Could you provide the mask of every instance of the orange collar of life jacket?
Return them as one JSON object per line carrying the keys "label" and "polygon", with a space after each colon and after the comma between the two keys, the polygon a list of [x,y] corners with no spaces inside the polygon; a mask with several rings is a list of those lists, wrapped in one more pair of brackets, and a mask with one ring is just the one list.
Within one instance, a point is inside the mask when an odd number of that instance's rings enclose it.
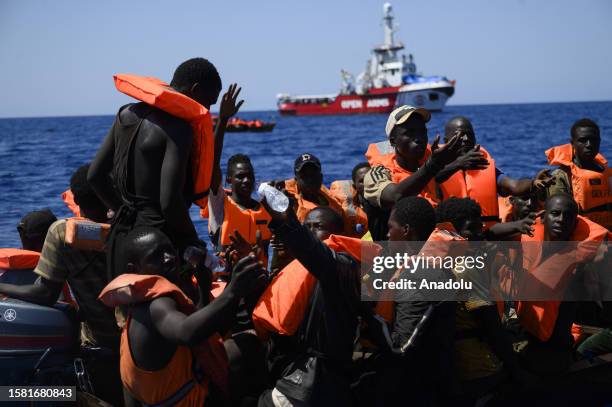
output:
{"label": "orange collar of life jacket", "polygon": [[[547,158],[549,165],[561,165],[570,167],[574,167],[575,165],[573,161],[573,146],[569,143],[562,145],[553,147],[545,151],[545,154]],[[595,161],[603,167],[607,167],[608,163],[607,161],[601,153],[598,153],[595,158]]]}
{"label": "orange collar of life jacket", "polygon": [[147,77],[130,74],[115,74],[114,80],[117,90],[149,105],[154,106],[172,115],[189,122],[193,130],[193,141],[190,159],[194,184],[193,194],[195,203],[203,209],[207,201],[206,197],[210,187],[214,154],[214,140],[212,119],[209,110],[194,100],[176,91],[163,81],[152,77]]}

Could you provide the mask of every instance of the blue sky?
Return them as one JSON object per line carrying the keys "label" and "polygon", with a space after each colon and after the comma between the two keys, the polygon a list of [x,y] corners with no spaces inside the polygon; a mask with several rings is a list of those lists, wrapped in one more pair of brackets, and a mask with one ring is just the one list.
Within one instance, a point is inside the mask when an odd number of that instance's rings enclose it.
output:
{"label": "blue sky", "polygon": [[[202,56],[211,60],[219,69],[225,86],[234,80],[242,84],[246,110],[274,109],[276,93],[333,93],[339,89],[341,67],[356,74],[363,70],[371,48],[382,40],[382,0],[324,1],[263,0],[259,1],[83,1],[1,0],[0,9],[0,117],[113,114],[128,98],[116,92],[112,83],[112,73],[129,72],[169,79],[178,64],[189,57]],[[439,74],[457,80],[457,91],[450,104],[469,104],[612,100],[612,0],[429,0],[425,1],[405,0],[392,3],[399,28],[397,36],[415,56],[419,71],[425,74]]]}

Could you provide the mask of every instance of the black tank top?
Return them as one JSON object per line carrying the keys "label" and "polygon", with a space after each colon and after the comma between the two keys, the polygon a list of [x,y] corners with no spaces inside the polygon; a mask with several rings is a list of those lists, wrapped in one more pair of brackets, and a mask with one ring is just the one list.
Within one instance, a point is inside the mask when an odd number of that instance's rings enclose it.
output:
{"label": "black tank top", "polygon": [[159,201],[145,196],[134,194],[133,189],[135,174],[130,170],[132,166],[131,160],[135,143],[144,119],[155,109],[143,103],[139,103],[131,110],[139,119],[130,123],[123,123],[120,118],[121,112],[130,104],[120,108],[112,127],[111,131],[115,146],[112,176],[118,193],[122,201],[122,205],[117,214],[115,222],[133,227],[138,226],[151,226],[163,229],[165,224]]}

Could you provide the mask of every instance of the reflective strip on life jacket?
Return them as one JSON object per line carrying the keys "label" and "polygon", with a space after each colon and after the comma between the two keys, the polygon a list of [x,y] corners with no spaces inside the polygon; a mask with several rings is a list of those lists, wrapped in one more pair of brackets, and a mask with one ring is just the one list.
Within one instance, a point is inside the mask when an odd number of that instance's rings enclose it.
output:
{"label": "reflective strip on life jacket", "polygon": [[460,170],[456,172],[446,181],[438,185],[443,195],[443,199],[451,197],[464,198],[469,197],[478,203],[482,210],[482,218],[486,225],[490,226],[495,223],[499,222],[499,210],[497,196],[497,185],[495,167],[495,162],[491,155],[481,146],[480,150],[489,163],[487,169],[477,170]]}
{"label": "reflective strip on life jacket", "polygon": [[[562,296],[576,267],[580,263],[586,262],[593,258],[597,249],[597,242],[603,241],[610,233],[603,227],[579,215],[577,225],[571,237],[572,241],[580,242],[577,248],[569,253],[557,253],[541,261],[542,244],[531,244],[523,245],[523,269],[537,278],[541,276],[554,276],[558,294]],[[561,301],[517,301],[517,312],[520,322],[526,330],[543,341],[549,340],[554,330]],[[533,238],[527,235],[521,235],[521,242],[544,242],[544,225],[538,221],[534,226]],[[526,280],[524,284],[531,285],[530,281]]]}
{"label": "reflective strip on life jacket", "polygon": [[72,191],[69,189],[65,191],[64,191],[61,196],[63,201],[70,210],[76,217],[80,217],[80,207],[75,203],[74,198]]}
{"label": "reflective strip on life jacket", "polygon": [[78,250],[95,251],[101,252],[105,250],[105,246],[107,238],[110,232],[110,224],[98,223],[82,217],[74,217],[66,220],[66,228],[64,241],[66,245]]}
{"label": "reflective strip on life jacket", "polygon": [[129,74],[115,74],[114,79],[116,88],[123,93],[189,122],[193,130],[193,141],[190,159],[194,185],[193,197],[195,203],[202,208],[205,206],[206,199],[210,186],[214,153],[214,142],[213,127],[210,112],[196,101],[176,91],[167,84],[159,79]]}
{"label": "reflective strip on life jacket", "polygon": [[[345,227],[351,236],[360,237],[367,232],[367,216],[363,209],[356,205],[355,206],[356,195],[357,193],[353,186],[352,180],[339,180],[332,182],[329,192],[338,201],[342,203],[342,207],[345,219]],[[363,228],[361,231],[357,231],[357,224],[361,224]]]}
{"label": "reflective strip on life jacket", "polygon": [[368,148],[365,154],[365,157],[372,167],[379,165],[381,165],[381,162],[384,156],[396,153],[395,150],[391,145],[388,140],[384,140],[376,143],[369,144]]}
{"label": "reflective strip on life jacket", "polygon": [[566,144],[560,146],[552,147],[545,152],[549,165],[556,165],[569,167],[571,174],[572,193],[580,209],[580,214],[587,217],[591,220],[604,226],[612,231],[612,169],[608,167],[608,162],[600,153],[595,157],[595,161],[604,168],[604,172],[598,172],[580,168],[573,163],[573,149],[571,144]]}
{"label": "reflective strip on life jacket", "polygon": [[40,253],[23,249],[9,248],[0,248],[0,268],[13,270],[32,269],[36,267],[40,257]]}
{"label": "reflective strip on life jacket", "polygon": [[[288,265],[273,279],[259,299],[253,311],[253,323],[258,334],[265,336],[269,333],[275,333],[283,335],[294,335],[301,324],[309,304],[311,296],[317,283],[316,279],[298,260],[294,260]],[[368,263],[381,252],[381,247],[371,242],[366,242],[359,239],[335,235],[331,235],[324,242],[328,247],[336,252],[346,253],[359,262],[363,261]]]}

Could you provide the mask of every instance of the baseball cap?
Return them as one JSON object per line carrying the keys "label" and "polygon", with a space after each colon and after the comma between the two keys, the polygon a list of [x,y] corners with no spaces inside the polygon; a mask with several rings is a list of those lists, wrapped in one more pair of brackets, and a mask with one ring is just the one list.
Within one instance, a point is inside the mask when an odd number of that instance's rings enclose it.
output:
{"label": "baseball cap", "polygon": [[17,228],[23,231],[27,235],[45,235],[50,227],[57,219],[55,215],[48,209],[35,211],[26,214],[21,220],[17,226]]}
{"label": "baseball cap", "polygon": [[315,156],[313,154],[307,153],[303,153],[295,160],[294,167],[294,171],[296,172],[300,171],[303,167],[305,165],[309,163],[316,165],[319,169],[321,169],[321,165],[319,159]]}
{"label": "baseball cap", "polygon": [[423,108],[419,108],[412,106],[408,105],[404,105],[397,108],[390,113],[385,129],[387,137],[389,137],[394,127],[407,121],[409,117],[414,114],[418,114],[422,116],[426,123],[430,120],[431,116],[430,112]]}

